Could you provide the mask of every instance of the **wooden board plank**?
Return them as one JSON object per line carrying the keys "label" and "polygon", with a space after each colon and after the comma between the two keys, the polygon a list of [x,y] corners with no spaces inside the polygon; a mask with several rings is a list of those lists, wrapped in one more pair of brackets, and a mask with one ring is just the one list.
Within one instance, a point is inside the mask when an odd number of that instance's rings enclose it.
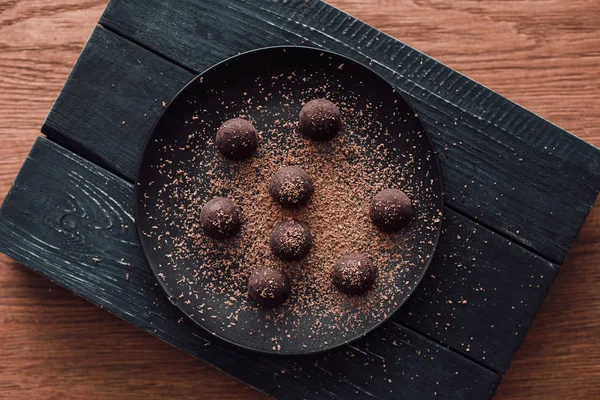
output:
{"label": "wooden board plank", "polygon": [[[396,317],[407,326],[446,344],[457,351],[497,371],[505,371],[519,346],[555,274],[555,268],[550,264],[506,240],[453,213],[450,225],[446,224],[448,240],[442,241],[448,261],[439,256],[440,262],[434,263],[433,274],[446,285],[443,295],[432,297],[430,291],[439,284],[434,281],[410,301],[407,309],[418,310],[417,316],[429,315],[437,318],[417,318],[401,313]],[[141,145],[145,133],[133,128],[149,121],[140,111],[129,113],[128,119],[143,121],[122,125],[118,122],[126,110],[133,108],[130,98],[134,98],[142,108],[155,104],[153,98],[147,98],[121,77],[144,73],[154,82],[161,78],[160,72],[142,66],[158,63],[158,57],[118,36],[101,28],[97,28],[61,96],[65,97],[49,116],[47,124],[58,123],[67,105],[71,108],[71,115],[95,112],[104,121],[89,128],[94,132],[88,134],[78,121],[74,123],[75,129],[70,128],[66,118],[59,128],[46,131],[52,139],[57,138],[60,143],[71,138],[83,144],[95,154],[102,154],[102,164],[108,163],[111,157],[119,157],[126,153],[106,148],[104,143],[96,139],[112,129],[118,130],[122,138],[129,138],[136,147]],[[129,97],[113,96],[108,100],[117,106],[94,110],[96,102],[90,102],[84,110],[81,102],[70,101],[67,97],[82,98],[83,92],[76,83],[84,78],[129,87]],[[509,297],[495,296],[488,300],[481,290],[496,291],[499,284],[505,292],[514,293]],[[531,275],[544,277],[531,289],[520,285],[531,280]],[[163,76],[171,76],[182,71],[170,63],[170,69],[162,69]],[[120,169],[121,174],[131,181],[136,168]],[[113,60],[108,68],[98,69],[93,67],[104,59]],[[467,301],[469,306],[446,303],[444,298]],[[122,159],[121,165],[136,166],[136,158]],[[479,230],[476,239],[471,238],[473,230]],[[160,89],[156,87],[153,96],[160,95]],[[453,296],[451,290],[456,290],[460,295]],[[65,132],[57,137],[54,133],[60,131]],[[460,258],[453,255],[460,252]],[[480,257],[482,250],[486,256]],[[527,302],[524,308],[521,301]]]}
{"label": "wooden board plank", "polygon": [[498,371],[505,372],[510,364],[557,274],[558,267],[491,231],[454,212],[447,210],[440,242],[427,276],[413,296],[397,313],[393,319],[444,344],[473,359]]}
{"label": "wooden board plank", "polygon": [[194,75],[159,57],[147,57],[147,51],[99,27],[94,31],[70,75],[68,81],[61,91],[43,127],[43,132],[55,141],[104,167],[132,181],[137,167],[137,163],[151,128],[162,112],[164,100],[170,100]]}
{"label": "wooden board plank", "polygon": [[[505,239],[448,210],[440,247],[433,261],[430,274],[404,308],[393,318],[406,326],[441,342],[458,352],[496,371],[504,372],[509,365],[536,313],[557,271],[556,267]],[[513,270],[515,265],[519,265],[519,269]],[[505,256],[496,257],[500,252]]]}
{"label": "wooden board plank", "polygon": [[394,322],[390,322],[364,339],[350,346],[317,356],[291,358],[260,355],[233,348],[208,334],[188,320],[166,299],[147,265],[137,242],[131,209],[133,185],[46,139],[40,138],[36,143],[0,211],[0,250],[74,292],[183,350],[216,366],[273,396],[292,399],[313,398],[378,398],[391,395],[407,399],[419,398],[478,399],[490,397],[501,379],[498,375],[475,363]]}
{"label": "wooden board plank", "polygon": [[439,149],[445,178],[449,205],[553,261],[562,263],[595,199],[600,185],[600,151],[482,86],[422,54],[319,0],[271,1],[267,3],[259,0],[233,0],[224,5],[218,0],[185,0],[174,2],[155,0],[122,1],[112,0],[101,20],[102,24],[197,73],[217,62],[236,53],[259,47],[290,43],[324,47],[366,63],[399,88],[408,98],[423,118]]}

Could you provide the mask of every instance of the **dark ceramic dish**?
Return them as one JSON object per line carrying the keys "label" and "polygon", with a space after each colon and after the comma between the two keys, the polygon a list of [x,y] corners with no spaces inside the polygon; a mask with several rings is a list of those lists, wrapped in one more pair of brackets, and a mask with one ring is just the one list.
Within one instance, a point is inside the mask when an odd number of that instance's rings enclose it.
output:
{"label": "dark ceramic dish", "polygon": [[[425,274],[437,245],[441,229],[443,206],[443,192],[442,177],[434,147],[421,121],[403,97],[381,77],[365,66],[345,57],[318,49],[302,47],[277,47],[262,49],[238,55],[207,70],[191,82],[171,101],[151,133],[140,163],[135,186],[135,216],[141,245],[151,267],[171,301],[196,323],[219,338],[248,349],[266,353],[294,355],[321,352],[343,345],[364,336],[387,320],[410,296]],[[403,258],[410,261],[411,267],[402,269],[392,283],[393,295],[384,308],[350,325],[315,318],[317,308],[328,306],[318,303],[302,317],[285,313],[286,303],[276,310],[262,310],[249,306],[237,313],[235,324],[230,323],[232,308],[226,295],[217,290],[195,290],[191,284],[193,271],[211,266],[211,259],[189,259],[174,266],[170,255],[183,232],[169,226],[158,206],[159,190],[172,179],[176,172],[164,173],[165,147],[180,147],[202,124],[207,134],[194,138],[206,151],[211,151],[215,131],[225,119],[237,117],[240,112],[235,107],[243,93],[249,96],[255,93],[253,107],[263,106],[270,112],[251,115],[258,127],[272,125],[276,119],[297,120],[302,102],[308,100],[300,95],[308,85],[318,88],[328,87],[325,94],[334,101],[346,91],[351,91],[366,102],[380,105],[375,116],[389,133],[385,140],[373,137],[389,150],[390,162],[397,162],[398,155],[410,154],[417,166],[411,173],[413,199],[416,203],[417,216],[406,229],[408,240]],[[206,177],[202,184],[208,187],[212,184],[205,171],[190,159],[190,153],[173,151],[169,155],[169,161],[195,175]],[[277,84],[285,85],[286,93],[297,93],[298,97],[285,107],[277,96],[263,97],[264,85],[258,83],[270,81],[271,76],[294,75],[292,80],[284,79],[269,83],[271,92],[277,92]],[[357,312],[356,307],[346,306],[341,313],[342,321]],[[363,131],[348,126],[344,134],[369,135],[369,130]],[[198,109],[204,110],[202,119],[190,119]],[[283,312],[284,317],[274,321],[269,315]],[[169,230],[169,238],[156,233]],[[316,324],[329,328],[315,331]],[[169,201],[162,193],[162,202]]]}

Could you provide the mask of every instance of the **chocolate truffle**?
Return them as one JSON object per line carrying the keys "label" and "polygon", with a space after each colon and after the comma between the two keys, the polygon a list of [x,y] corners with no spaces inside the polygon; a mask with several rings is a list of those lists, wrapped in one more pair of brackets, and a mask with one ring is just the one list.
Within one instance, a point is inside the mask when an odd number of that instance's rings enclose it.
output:
{"label": "chocolate truffle", "polygon": [[332,280],[335,286],[343,293],[356,296],[361,295],[371,288],[376,278],[377,270],[370,258],[362,254],[356,253],[352,253],[341,257],[335,263],[331,273]]}
{"label": "chocolate truffle", "polygon": [[308,254],[312,245],[312,236],[308,225],[297,221],[278,222],[273,229],[270,238],[270,244],[272,252],[275,256],[287,261],[298,260],[302,258]]}
{"label": "chocolate truffle", "polygon": [[413,213],[411,200],[403,191],[395,189],[385,189],[378,193],[372,201],[370,209],[370,216],[374,224],[383,232],[395,232],[405,227],[411,220]]}
{"label": "chocolate truffle", "polygon": [[216,134],[216,147],[223,156],[234,161],[240,161],[249,158],[257,150],[258,144],[258,136],[255,128],[249,121],[239,118],[235,118],[227,121],[221,125]]}
{"label": "chocolate truffle", "polygon": [[290,293],[290,286],[286,277],[282,272],[276,269],[266,267],[254,270],[251,274],[248,281],[248,295],[251,300],[263,307],[274,307],[284,302]]}
{"label": "chocolate truffle", "polygon": [[328,141],[335,137],[341,129],[342,125],[341,113],[338,107],[330,101],[325,99],[316,99],[305,104],[300,113],[299,128],[303,135],[315,141]]}
{"label": "chocolate truffle", "polygon": [[223,197],[215,197],[206,203],[201,210],[200,219],[200,224],[204,231],[209,237],[220,240],[228,238],[233,236],[240,231],[241,223],[241,209],[236,205],[232,199]]}
{"label": "chocolate truffle", "polygon": [[306,204],[309,200],[314,190],[313,182],[309,175],[301,168],[294,166],[281,168],[273,177],[270,184],[269,189],[270,194],[275,201],[284,207],[289,208],[296,208]]}

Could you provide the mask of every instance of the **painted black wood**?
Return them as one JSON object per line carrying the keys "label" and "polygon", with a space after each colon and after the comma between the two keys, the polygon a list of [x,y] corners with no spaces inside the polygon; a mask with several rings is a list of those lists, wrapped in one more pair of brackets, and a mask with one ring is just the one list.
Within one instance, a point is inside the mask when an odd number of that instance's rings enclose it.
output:
{"label": "painted black wood", "polygon": [[[447,219],[439,249],[432,263],[431,270],[415,294],[393,319],[404,325],[443,343],[458,352],[496,371],[505,372],[531,323],[557,271],[556,267],[522,248],[455,213],[447,209]],[[116,227],[102,235],[115,234],[114,241],[123,241],[123,232]],[[120,254],[124,259],[131,258],[127,250]],[[136,255],[135,263],[146,263]],[[133,229],[131,222],[126,222],[130,230]],[[134,253],[138,251],[135,240]],[[106,192],[113,196],[112,190]],[[70,217],[65,217],[66,224]]]}
{"label": "painted black wood", "polygon": [[393,319],[448,346],[469,357],[502,372],[506,371],[556,276],[558,267],[491,231],[454,212],[446,212],[442,235],[436,254],[428,272],[428,277],[422,281],[414,296],[395,315]]}
{"label": "painted black wood", "polygon": [[[111,0],[100,22],[107,27],[196,73],[234,54],[260,47],[288,43],[321,46],[368,64],[401,90],[417,110],[433,135],[441,157],[448,197],[448,205],[555,262],[563,261],[597,195],[600,184],[600,154],[598,150],[541,118],[436,61],[319,0],[178,0]],[[66,110],[56,110],[56,114],[64,114]]]}
{"label": "painted black wood", "polygon": [[[452,292],[448,289],[441,296],[430,297],[428,292],[420,292],[406,305],[413,315],[400,313],[395,317],[419,331],[445,343],[460,352],[479,361],[497,371],[505,371],[530,324],[549,286],[549,281],[529,293],[521,293],[522,273],[530,271],[549,280],[554,276],[553,267],[517,246],[511,246],[508,241],[495,238],[486,240],[497,244],[487,248],[515,250],[488,259],[489,267],[481,266],[482,259],[477,257],[478,247],[472,246],[464,258],[463,265],[471,266],[470,280],[465,281],[459,272],[467,269],[446,270],[441,262],[434,265],[436,277],[455,290],[463,290],[465,297],[456,297],[467,302],[468,306],[444,303],[444,295],[451,296]],[[144,67],[160,63],[160,58],[116,35],[101,28],[97,28],[77,64],[76,68],[48,119],[45,130],[52,139],[57,139],[62,144],[72,138],[78,143],[82,143],[95,154],[100,154],[103,166],[119,157],[118,171],[128,179],[132,179],[138,157],[123,157],[128,153],[119,149],[130,145],[125,139],[118,150],[105,148],[105,142],[110,142],[115,134],[121,135],[135,144],[127,148],[141,148],[146,132],[133,128],[139,124],[148,123],[149,117],[144,115],[145,109],[156,104],[153,99],[161,94],[160,88],[154,88],[150,98],[144,97],[151,86],[139,87],[120,80],[124,76],[147,73],[148,82],[157,82],[161,77],[184,74],[185,79],[193,77],[171,63],[167,64],[159,71]],[[106,99],[114,106],[94,109],[96,102],[84,102],[86,87],[81,88],[77,83],[86,79],[128,87],[129,97],[115,96]],[[504,306],[504,299],[497,297],[489,300],[463,282],[471,282],[484,286],[489,293],[501,279],[501,286],[511,292],[517,290],[527,301],[527,307],[520,307],[520,299],[516,296],[515,310]],[[79,120],[89,113],[95,113],[102,122],[91,125],[88,132]],[[140,110],[130,112],[127,118],[133,123],[122,125],[119,121],[127,110],[133,108],[131,98],[139,102]],[[451,237],[465,237],[470,227],[476,226],[471,222],[461,218],[464,232],[453,230]],[[105,68],[100,69],[93,67],[105,58],[113,61]],[[444,240],[441,245],[451,248],[453,240],[448,240],[448,245]],[[432,288],[435,284],[424,281],[425,288]],[[104,136],[104,141],[87,139]],[[438,318],[420,318],[421,315],[435,316]],[[486,316],[498,321],[488,322]],[[483,232],[492,233],[480,228],[480,236]],[[473,273],[477,274],[478,280],[473,279]],[[75,127],[68,125],[72,119]],[[478,262],[470,261],[474,256]],[[67,105],[72,112],[66,112]],[[112,122],[115,129],[109,129]],[[158,96],[161,109],[162,100]]]}
{"label": "painted black wood", "polygon": [[157,56],[148,57],[148,51],[98,26],[94,31],[59,95],[42,129],[46,135],[62,145],[133,182],[139,158],[150,131],[164,108],[163,101],[169,101],[194,75]]}
{"label": "painted black wood", "polygon": [[[437,283],[425,283],[428,292],[421,292],[407,306],[413,315],[399,313],[396,317],[408,326],[445,343],[465,355],[473,358],[498,371],[505,371],[530,324],[554,275],[553,267],[515,245],[495,237],[486,241],[491,242],[498,241],[497,246],[487,246],[479,240],[464,257],[467,261],[475,257],[477,261],[463,264],[472,266],[470,274],[467,269],[445,270],[440,262],[434,266],[440,270],[432,275],[453,290],[461,290],[468,306],[443,301],[453,293],[449,289],[437,297],[428,297]],[[108,164],[116,158],[117,171],[131,181],[138,157],[128,157],[129,141],[123,141],[119,149],[106,149],[104,142],[109,142],[115,134],[121,133],[139,148],[145,136],[141,130],[131,128],[142,122],[119,125],[125,111],[140,107],[137,111],[127,113],[130,122],[143,118],[146,124],[145,108],[155,105],[154,98],[158,98],[162,108],[161,90],[151,85],[143,87],[128,84],[120,78],[138,73],[145,74],[149,82],[156,82],[162,77],[182,74],[181,80],[193,77],[180,68],[167,62],[159,72],[143,66],[162,63],[159,57],[102,28],[98,28],[92,37],[63,92],[47,121],[44,131],[52,138],[64,143],[78,142],[84,145]],[[114,96],[104,98],[113,106],[93,108],[100,102],[85,100],[90,98],[78,83],[87,79],[128,87],[128,97]],[[516,291],[523,299],[516,296],[509,301],[498,297],[490,299],[482,293],[495,292],[501,288],[508,293]],[[482,259],[477,257],[478,246],[489,249],[496,249],[493,257],[488,257],[487,264],[481,264]],[[86,130],[80,121],[85,115],[94,112],[99,121]],[[533,284],[532,290],[519,279],[532,279],[525,274],[531,270],[533,276],[543,276],[542,282]],[[464,238],[474,223],[463,220],[464,232],[453,232]],[[112,63],[101,69],[93,67],[104,58],[112,59]],[[480,227],[478,237],[487,231],[486,237],[493,234]],[[150,87],[154,88],[149,99],[144,97]],[[453,239],[442,245],[450,248]],[[117,126],[110,130],[110,124],[115,121]],[[477,290],[483,284],[487,292]],[[424,309],[416,308],[417,300]],[[423,315],[434,316],[439,318],[424,318]],[[89,138],[104,137],[103,141]],[[473,287],[467,286],[465,282],[474,283]],[[72,120],[75,128],[68,124]],[[498,321],[487,321],[487,317]]]}
{"label": "painted black wood", "polygon": [[501,379],[498,375],[471,361],[392,321],[355,344],[319,356],[290,358],[269,356],[233,349],[196,326],[186,318],[168,301],[145,262],[142,252],[138,245],[132,214],[133,185],[46,139],[40,137],[31,152],[0,211],[0,250],[83,297],[175,346],[219,368],[275,397],[290,399],[343,398],[456,399],[489,399]]}

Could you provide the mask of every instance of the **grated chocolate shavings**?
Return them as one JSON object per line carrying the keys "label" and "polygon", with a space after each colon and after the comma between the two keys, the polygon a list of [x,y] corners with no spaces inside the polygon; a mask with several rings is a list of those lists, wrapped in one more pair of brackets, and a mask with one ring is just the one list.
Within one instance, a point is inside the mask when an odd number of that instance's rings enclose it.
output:
{"label": "grated chocolate shavings", "polygon": [[[254,95],[241,90],[237,101],[227,102],[218,110],[200,108],[191,116],[185,140],[162,145],[162,152],[154,167],[165,183],[148,189],[149,203],[162,215],[144,235],[156,239],[156,253],[162,255],[162,278],[169,287],[182,293],[179,305],[188,301],[204,303],[195,310],[202,315],[212,305],[210,327],[219,331],[235,330],[254,337],[276,327],[278,334],[275,352],[290,343],[305,345],[313,340],[331,340],[386,318],[418,283],[409,271],[422,268],[430,258],[440,222],[440,211],[434,205],[438,197],[434,179],[414,180],[415,171],[431,168],[430,158],[416,159],[410,150],[420,145],[423,132],[402,131],[403,151],[395,147],[399,128],[393,126],[415,116],[392,114],[389,122],[380,119],[382,104],[369,102],[352,91],[340,91],[334,78],[325,86],[311,86],[312,75],[282,74],[257,81]],[[415,217],[407,228],[396,234],[380,233],[369,218],[369,207],[374,195],[384,188],[400,188],[412,199]],[[373,288],[363,296],[350,297],[333,288],[330,277],[331,269],[338,258],[349,253],[365,253],[378,266],[378,276]],[[304,103],[315,98],[328,98],[339,106],[343,116],[343,131],[329,142],[315,143],[303,137],[298,130],[298,115]],[[257,153],[247,161],[236,163],[224,159],[214,147],[215,128],[228,118],[249,119],[259,131],[260,143]],[[241,232],[234,238],[222,242],[209,239],[200,228],[199,214],[204,203],[216,196],[232,197],[242,210],[243,222]],[[252,271],[260,267],[270,267],[283,270],[290,280],[291,294],[284,304],[270,311],[261,310],[247,299],[247,280]],[[300,166],[313,180],[314,192],[307,205],[298,209],[286,209],[275,203],[269,194],[269,182],[275,173],[284,166]],[[293,220],[308,223],[313,237],[313,246],[308,257],[296,262],[285,262],[271,255],[269,239],[274,224]],[[306,89],[299,90],[292,85],[300,80]],[[224,304],[216,306],[213,302],[222,297]],[[230,323],[232,317],[239,323]]]}

